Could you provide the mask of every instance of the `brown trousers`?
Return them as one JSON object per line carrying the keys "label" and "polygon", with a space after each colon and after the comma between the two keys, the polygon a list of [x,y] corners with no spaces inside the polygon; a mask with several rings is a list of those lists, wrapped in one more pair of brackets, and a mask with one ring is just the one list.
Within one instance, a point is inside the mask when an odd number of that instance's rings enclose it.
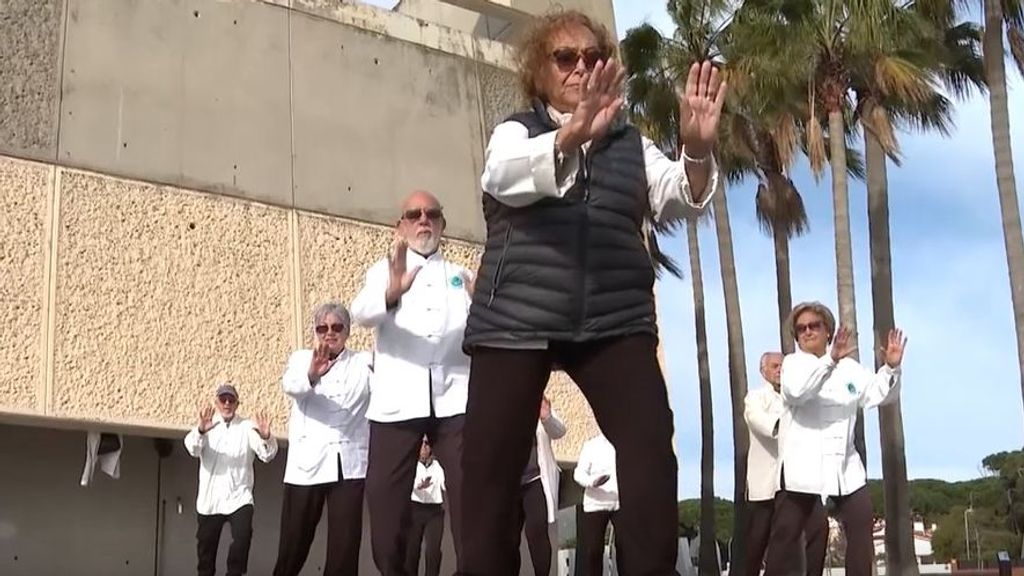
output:
{"label": "brown trousers", "polygon": [[536,429],[542,396],[554,364],[561,366],[578,385],[592,407],[599,426],[617,450],[617,474],[621,507],[615,519],[624,574],[632,576],[675,576],[678,526],[676,497],[677,463],[672,447],[673,419],[656,353],[657,338],[646,334],[581,343],[552,342],[547,350],[476,348],[472,358],[463,450],[463,511],[462,549],[458,574],[465,576],[510,576],[515,573],[520,539],[515,520],[522,473],[526,465]]}
{"label": "brown trousers", "polygon": [[[803,572],[795,561],[801,558],[801,537],[811,518],[824,515],[822,502],[818,495],[781,490],[776,494],[774,516],[768,550],[765,576],[802,576]],[[847,576],[870,576],[874,553],[872,537],[873,511],[869,492],[866,486],[848,495],[830,498],[835,505],[836,515],[845,533],[847,542],[845,570]],[[808,534],[808,546],[813,542],[817,550],[807,550],[807,574],[812,574],[811,569],[817,570],[815,576],[823,571],[828,538],[826,529],[824,538]],[[815,565],[820,556],[820,568]]]}

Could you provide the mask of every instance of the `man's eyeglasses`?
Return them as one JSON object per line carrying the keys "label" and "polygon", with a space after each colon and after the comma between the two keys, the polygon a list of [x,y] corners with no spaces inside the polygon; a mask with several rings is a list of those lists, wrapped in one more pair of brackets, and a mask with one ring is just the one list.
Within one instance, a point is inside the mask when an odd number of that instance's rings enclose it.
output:
{"label": "man's eyeglasses", "polygon": [[238,400],[234,397],[230,395],[226,394],[218,397],[218,401],[222,404],[226,405],[233,404],[237,404]]}
{"label": "man's eyeglasses", "polygon": [[820,321],[815,321],[805,324],[796,324],[795,329],[797,335],[800,335],[808,331],[812,331],[817,332],[823,327],[823,323]]}
{"label": "man's eyeglasses", "polygon": [[592,47],[581,50],[569,47],[557,48],[552,52],[551,57],[559,68],[563,71],[569,71],[575,69],[581,58],[584,62],[584,65],[587,70],[593,70],[598,62],[606,59],[605,52],[601,49],[596,47]]}
{"label": "man's eyeglasses", "polygon": [[425,214],[428,220],[435,221],[440,220],[443,216],[443,211],[439,208],[430,208],[426,209],[416,208],[405,210],[402,215],[403,219],[412,222],[419,221],[424,214]]}
{"label": "man's eyeglasses", "polygon": [[336,323],[332,324],[324,324],[315,326],[315,332],[319,335],[325,335],[330,331],[337,334],[343,334],[345,329],[345,325],[340,323]]}

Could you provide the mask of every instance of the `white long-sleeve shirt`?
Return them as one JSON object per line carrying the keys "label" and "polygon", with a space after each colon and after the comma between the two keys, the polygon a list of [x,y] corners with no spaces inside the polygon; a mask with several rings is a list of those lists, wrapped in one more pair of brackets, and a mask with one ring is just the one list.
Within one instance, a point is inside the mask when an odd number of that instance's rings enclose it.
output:
{"label": "white long-sleeve shirt", "polygon": [[[426,504],[442,504],[444,500],[443,494],[446,490],[444,470],[436,459],[433,459],[428,467],[421,462],[417,462],[417,469],[411,497],[411,501]],[[431,480],[431,485],[420,490],[419,486],[428,476]]]}
{"label": "white long-sleeve shirt", "polygon": [[785,409],[783,398],[771,385],[766,383],[764,387],[749,391],[745,399],[744,417],[749,429],[749,448],[747,460],[747,499],[752,502],[772,500],[776,492],[778,472],[778,437],[780,422]]}
{"label": "white long-sleeve shirt", "polygon": [[[567,155],[560,165],[557,161],[555,149],[556,130],[531,138],[525,125],[515,121],[505,121],[493,130],[486,152],[485,165],[481,180],[482,190],[504,204],[514,207],[523,207],[546,198],[561,198],[571,189],[576,179],[584,152]],[[665,221],[698,214],[706,207],[717,186],[719,175],[716,161],[713,157],[709,160],[711,176],[699,202],[694,202],[684,163],[667,158],[651,140],[643,138],[643,150],[650,205],[655,221]],[[552,116],[557,123],[567,122],[567,116]]]}
{"label": "white long-sleeve shirt", "polygon": [[[619,504],[616,467],[616,458],[615,449],[602,433],[586,441],[582,447],[574,473],[574,480],[584,488],[583,508],[584,512],[605,511],[614,511],[619,509]],[[603,475],[609,476],[609,480],[600,486],[595,485],[596,481]]]}
{"label": "white long-sleeve shirt", "polygon": [[278,450],[276,439],[272,436],[266,440],[262,439],[253,423],[236,415],[229,423],[217,414],[212,428],[201,434],[196,426],[189,431],[184,440],[186,450],[192,457],[199,458],[199,486],[196,504],[196,511],[202,515],[229,515],[243,506],[253,504],[253,486],[254,482],[253,461],[255,456],[264,462],[271,462]]}
{"label": "white long-sleeve shirt", "polygon": [[[547,198],[562,198],[573,188],[581,165],[585,159],[590,143],[586,143],[578,153],[566,155],[560,162],[555,150],[556,130],[530,138],[527,127],[514,119],[495,126],[488,144],[481,184],[483,191],[502,203],[512,207],[523,207]],[[649,205],[655,222],[661,222],[696,216],[705,209],[717,187],[719,172],[715,158],[710,158],[708,185],[695,203],[684,163],[667,158],[650,139],[643,137],[642,142]],[[546,349],[548,344],[544,339],[513,342],[503,341],[485,344],[492,347],[526,349]],[[549,107],[548,112],[555,124],[563,125],[571,119],[571,114],[560,114]]]}
{"label": "white long-sleeve shirt", "polygon": [[389,310],[386,305],[385,294],[389,279],[388,260],[383,258],[367,271],[364,285],[352,304],[351,312],[354,323],[374,329],[374,357],[368,418],[380,422],[393,422],[430,417],[432,404],[435,417],[447,417],[464,414],[466,409],[470,359],[461,349],[471,299],[463,279],[470,274],[464,267],[447,260],[438,251],[426,258],[410,249],[407,253],[407,269],[421,268],[411,287],[401,298],[397,306]]}
{"label": "white long-sleeve shirt", "polygon": [[289,422],[289,444],[284,483],[295,485],[312,485],[339,481],[339,457],[342,477],[348,480],[365,478],[368,459],[369,425],[366,415],[369,398],[369,382],[371,355],[365,352],[342,351],[329,371],[321,377],[316,386],[310,384],[308,373],[313,351],[306,349],[294,352],[289,359],[282,380],[282,389],[293,399]]}
{"label": "white long-sleeve shirt", "polygon": [[854,429],[858,407],[868,409],[893,401],[898,397],[901,371],[883,365],[875,374],[848,357],[836,363],[828,352],[820,358],[800,350],[785,357],[782,365],[781,390],[787,409],[780,421],[779,443],[780,475],[784,474],[787,491],[831,496],[848,495],[866,485],[866,472],[854,445]]}

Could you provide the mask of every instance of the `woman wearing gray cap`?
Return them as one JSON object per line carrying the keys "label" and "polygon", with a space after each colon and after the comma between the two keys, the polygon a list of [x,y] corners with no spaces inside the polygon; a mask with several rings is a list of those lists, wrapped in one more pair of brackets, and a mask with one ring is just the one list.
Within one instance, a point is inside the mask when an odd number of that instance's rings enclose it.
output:
{"label": "woman wearing gray cap", "polygon": [[329,576],[353,575],[357,573],[362,530],[364,489],[367,461],[369,430],[366,413],[369,397],[370,353],[346,350],[350,327],[349,313],[341,304],[332,302],[318,306],[313,315],[314,348],[298,350],[292,354],[282,379],[282,388],[293,399],[289,423],[289,442],[281,520],[279,552],[273,576],[297,576],[306,561],[325,503],[327,507],[328,532],[326,561],[323,574]]}

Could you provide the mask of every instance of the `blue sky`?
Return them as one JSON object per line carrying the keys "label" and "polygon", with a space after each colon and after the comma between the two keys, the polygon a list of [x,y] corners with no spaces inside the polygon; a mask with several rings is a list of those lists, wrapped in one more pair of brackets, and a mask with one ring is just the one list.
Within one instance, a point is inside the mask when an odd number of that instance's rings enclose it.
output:
{"label": "blue sky", "polygon": [[[957,107],[956,130],[951,138],[902,134],[903,167],[889,166],[890,213],[896,319],[910,336],[902,397],[908,467],[910,478],[966,479],[978,476],[982,457],[1001,450],[1018,449],[1024,444],[1024,411],[1015,354],[1015,339],[992,154],[987,98],[977,97]],[[676,416],[680,498],[699,496],[700,425],[691,284],[688,278],[663,280],[659,288],[659,305],[673,406]],[[751,387],[761,386],[757,363],[761,352],[778,347],[773,245],[757,228],[754,212],[754,185],[746,184],[728,190],[744,330],[747,372]],[[794,302],[819,299],[835,308],[835,273],[830,184],[827,174],[816,183],[804,164],[794,169],[794,179],[808,210],[812,231],[791,244],[791,270]],[[704,277],[715,421],[715,493],[732,498],[732,455],[725,322],[715,233],[707,224],[700,233]],[[871,300],[865,189],[861,182],[851,182],[850,198],[861,356],[871,359]],[[672,31],[663,0],[614,0],[619,35],[646,20],[665,32]],[[1011,127],[1019,194],[1024,177],[1024,83],[1010,66]],[[877,416],[868,414],[869,476],[880,476]],[[664,248],[680,262],[687,263],[685,235],[664,240]],[[376,0],[367,3],[391,6],[394,0]]]}
{"label": "blue sky", "polygon": [[[955,131],[951,138],[902,134],[903,167],[889,166],[890,213],[896,320],[909,336],[902,401],[909,477],[914,478],[966,479],[978,476],[981,458],[993,452],[1020,448],[1024,442],[1024,412],[1015,353],[1015,338],[993,162],[987,98],[978,97],[958,106]],[[691,283],[688,278],[663,280],[659,287],[659,307],[677,430],[680,497],[699,496],[700,421]],[[746,184],[728,190],[745,339],[747,374],[751,387],[761,385],[757,364],[761,351],[778,348],[773,244],[757,227],[754,210],[754,185]],[[817,184],[805,164],[794,170],[794,181],[803,196],[811,222],[811,232],[791,243],[791,270],[794,302],[819,299],[835,309],[836,291],[830,182],[827,173]],[[733,478],[725,318],[715,232],[706,224],[700,234],[705,290],[715,421],[715,493],[732,498]],[[870,358],[872,321],[865,189],[863,183],[851,181],[850,200],[861,357]],[[667,32],[672,29],[662,0],[615,0],[619,37],[629,28],[646,21]],[[1024,82],[1011,71],[1011,128],[1019,195],[1024,171]],[[877,416],[870,412],[867,424],[870,477],[881,474]],[[687,260],[685,234],[665,241],[666,250],[684,264]]]}

